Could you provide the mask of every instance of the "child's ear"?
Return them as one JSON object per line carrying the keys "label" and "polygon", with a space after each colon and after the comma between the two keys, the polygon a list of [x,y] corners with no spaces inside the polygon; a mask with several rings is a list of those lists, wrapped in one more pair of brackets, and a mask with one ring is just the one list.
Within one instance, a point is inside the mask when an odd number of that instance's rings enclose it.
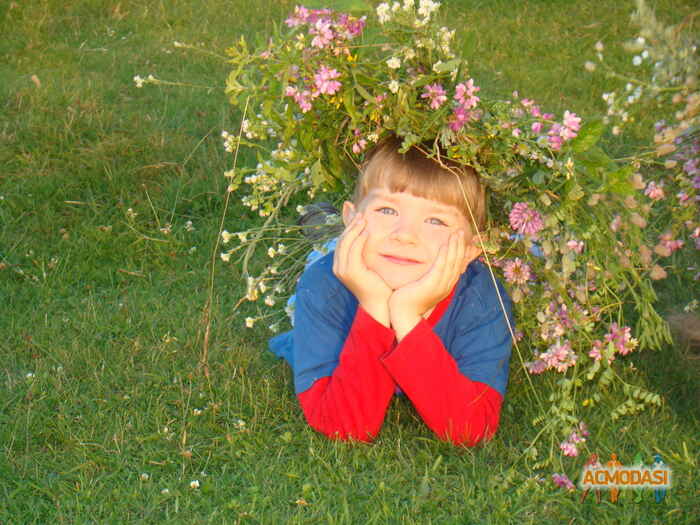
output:
{"label": "child's ear", "polygon": [[345,201],[343,205],[342,214],[343,223],[347,227],[355,216],[357,212],[353,203],[349,201]]}

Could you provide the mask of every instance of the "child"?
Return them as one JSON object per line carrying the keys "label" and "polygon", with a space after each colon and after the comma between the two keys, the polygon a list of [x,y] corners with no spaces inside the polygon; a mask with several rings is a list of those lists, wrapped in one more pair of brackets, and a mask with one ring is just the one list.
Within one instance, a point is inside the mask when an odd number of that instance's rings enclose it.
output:
{"label": "child", "polygon": [[[342,215],[346,227],[334,251],[307,267],[297,286],[293,330],[270,340],[272,351],[288,360],[294,372],[295,390],[309,425],[331,438],[370,441],[378,434],[392,396],[399,389],[408,397],[425,423],[443,440],[472,446],[495,433],[507,380],[512,336],[488,269],[476,259],[481,251],[476,245],[466,196],[479,229],[485,222],[485,192],[473,170],[443,158],[444,167],[414,147],[404,154],[399,153],[400,140],[391,137],[378,145],[366,161],[358,180],[353,201],[344,203]],[[511,302],[499,284],[500,294],[509,319]]]}

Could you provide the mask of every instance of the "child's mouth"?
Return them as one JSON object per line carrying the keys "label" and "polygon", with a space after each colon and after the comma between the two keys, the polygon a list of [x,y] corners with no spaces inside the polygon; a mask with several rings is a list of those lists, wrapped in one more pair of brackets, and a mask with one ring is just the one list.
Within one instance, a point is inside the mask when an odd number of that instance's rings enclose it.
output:
{"label": "child's mouth", "polygon": [[413,259],[398,257],[399,256],[387,255],[383,254],[382,257],[389,261],[395,264],[402,265],[412,265],[419,264],[421,262]]}

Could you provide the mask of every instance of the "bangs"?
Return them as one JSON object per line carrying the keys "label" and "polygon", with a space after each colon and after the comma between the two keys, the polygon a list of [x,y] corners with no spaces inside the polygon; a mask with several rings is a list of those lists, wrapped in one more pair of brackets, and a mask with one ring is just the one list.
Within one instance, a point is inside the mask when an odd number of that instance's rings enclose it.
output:
{"label": "bangs", "polygon": [[424,153],[417,148],[413,147],[405,153],[399,153],[400,142],[396,139],[379,144],[369,157],[363,167],[362,174],[355,191],[355,203],[364,198],[372,188],[385,188],[392,192],[403,192],[454,207],[464,215],[470,224],[472,214],[479,230],[483,229],[485,221],[485,193],[476,173],[471,167],[461,165],[445,157],[440,158],[442,165],[435,159],[426,157]]}

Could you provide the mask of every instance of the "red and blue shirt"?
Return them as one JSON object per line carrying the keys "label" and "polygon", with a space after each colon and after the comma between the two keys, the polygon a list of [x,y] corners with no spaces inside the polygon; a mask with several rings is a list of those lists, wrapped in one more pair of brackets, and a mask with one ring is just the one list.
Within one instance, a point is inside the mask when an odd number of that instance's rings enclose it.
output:
{"label": "red and blue shirt", "polygon": [[271,351],[289,362],[293,370],[295,390],[307,420],[312,427],[332,438],[371,441],[379,432],[392,396],[399,389],[408,397],[423,420],[441,439],[471,446],[493,435],[498,425],[501,405],[506,388],[511,350],[511,337],[506,315],[513,326],[511,301],[502,286],[498,284],[502,306],[489,271],[480,261],[473,261],[462,275],[449,296],[439,303],[427,319],[422,320],[398,344],[393,331],[375,320],[359,306],[355,296],[332,274],[333,252],[307,267],[297,286],[293,329],[270,340]]}

